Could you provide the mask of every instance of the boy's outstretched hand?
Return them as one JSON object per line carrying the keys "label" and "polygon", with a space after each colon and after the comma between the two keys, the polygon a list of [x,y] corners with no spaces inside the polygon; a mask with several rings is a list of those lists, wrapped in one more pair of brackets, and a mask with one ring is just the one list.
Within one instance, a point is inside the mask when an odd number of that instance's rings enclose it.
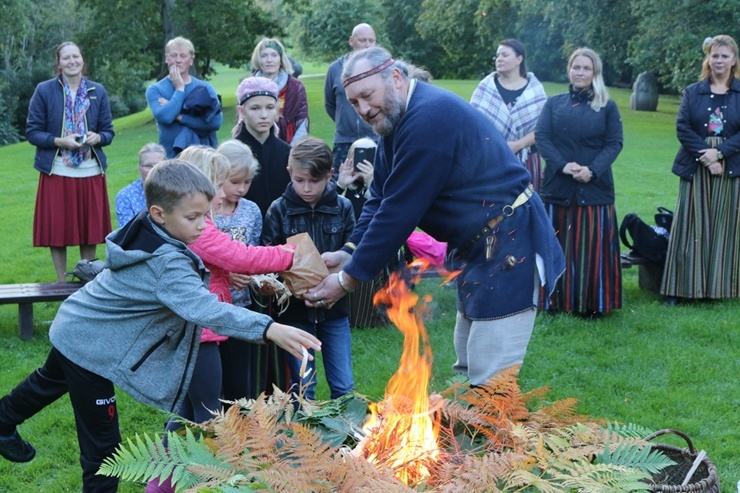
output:
{"label": "boy's outstretched hand", "polygon": [[[299,359],[303,359],[303,348],[313,349],[316,351],[321,351],[321,343],[318,339],[307,332],[294,327],[278,323],[272,323],[269,327],[266,334],[266,338],[272,341]],[[312,361],[314,359],[309,353],[309,357]]]}

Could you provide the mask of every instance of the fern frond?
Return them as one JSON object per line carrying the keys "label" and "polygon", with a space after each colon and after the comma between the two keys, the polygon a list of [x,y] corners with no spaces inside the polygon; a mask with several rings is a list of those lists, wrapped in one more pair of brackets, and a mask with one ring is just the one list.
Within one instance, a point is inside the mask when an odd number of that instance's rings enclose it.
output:
{"label": "fern frond", "polygon": [[564,488],[571,488],[577,491],[602,492],[647,492],[651,490],[648,482],[650,475],[641,471],[621,466],[598,464],[594,464],[584,461],[580,461],[571,464],[569,468],[561,473],[553,476],[559,480]]}
{"label": "fern frond", "polygon": [[624,442],[618,445],[613,451],[610,451],[610,446],[608,442],[602,453],[596,457],[596,462],[600,464],[609,464],[623,466],[640,470],[641,471],[653,474],[657,473],[664,468],[676,464],[673,460],[659,450],[653,450],[649,446],[637,444],[631,444]]}
{"label": "fern frond", "polygon": [[654,430],[636,424],[630,423],[626,424],[608,421],[605,429],[610,432],[615,433],[621,436],[632,438],[643,438],[654,432]]}
{"label": "fern frond", "polygon": [[[164,447],[158,435],[153,439],[146,434],[142,437],[138,433],[135,437],[135,443],[129,438],[125,444],[121,444],[115,453],[105,460],[99,471],[100,474],[119,477],[125,481],[148,481],[154,479],[170,477],[173,484],[189,487],[197,482],[197,477],[186,468],[190,463],[186,449],[175,447],[178,451],[173,456],[172,451]],[[174,433],[169,433],[167,438],[172,440],[170,444],[181,440],[180,436]],[[204,456],[210,456],[207,452]]]}
{"label": "fern frond", "polygon": [[564,491],[561,486],[526,469],[521,469],[512,472],[505,480],[505,491],[518,491],[523,490],[528,487],[536,489],[534,491],[545,493],[561,493]]}

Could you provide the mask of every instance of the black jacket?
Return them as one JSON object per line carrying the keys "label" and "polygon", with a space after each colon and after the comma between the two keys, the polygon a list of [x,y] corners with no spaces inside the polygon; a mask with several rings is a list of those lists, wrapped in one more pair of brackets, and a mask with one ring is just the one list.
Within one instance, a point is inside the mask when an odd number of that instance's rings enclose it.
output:
{"label": "black jacket", "polygon": [[[699,151],[708,147],[706,141],[709,118],[710,113],[716,109],[717,105],[711,92],[709,79],[705,79],[686,88],[677,118],[677,137],[681,144],[672,168],[672,172],[682,178],[691,180],[697,168],[699,156]],[[740,177],[740,81],[734,78],[726,96],[726,108],[723,112],[723,128],[722,135],[725,140],[718,147],[724,156],[729,177]]]}
{"label": "black jacket", "polygon": [[236,139],[248,145],[260,165],[260,170],[255,176],[249,189],[244,197],[248,200],[255,202],[258,206],[263,217],[273,201],[281,195],[291,180],[287,170],[289,155],[291,149],[290,145],[278,138],[271,131],[265,142],[261,143],[251,135],[242,121],[239,125],[239,132]]}
{"label": "black jacket", "polygon": [[[580,94],[571,92],[554,96],[548,99],[539,117],[535,132],[537,147],[546,163],[543,182],[539,192],[543,202],[566,206],[574,204],[579,206],[613,204],[615,198],[612,165],[621,151],[623,142],[622,122],[616,104],[611,100],[598,112],[593,110],[586,98],[579,99]],[[568,162],[576,162],[591,169],[594,176],[588,183],[580,183],[561,171]]]}
{"label": "black jacket", "polygon": [[[330,180],[320,200],[313,208],[298,196],[290,182],[283,195],[272,203],[264,218],[261,240],[261,245],[276,245],[285,244],[288,237],[301,233],[308,233],[320,253],[338,251],[349,238],[356,224],[352,205],[349,200],[337,194],[335,183]],[[287,310],[280,318],[281,322],[300,321],[320,322],[327,319],[335,319],[348,315],[346,296],[339,300],[331,310],[307,308],[303,301],[293,297]]]}

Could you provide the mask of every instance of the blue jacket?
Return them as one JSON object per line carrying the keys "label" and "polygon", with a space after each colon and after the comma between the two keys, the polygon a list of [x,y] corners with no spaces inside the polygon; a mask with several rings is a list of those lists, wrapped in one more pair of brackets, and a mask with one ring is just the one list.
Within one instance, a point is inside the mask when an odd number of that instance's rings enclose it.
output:
{"label": "blue jacket", "polygon": [[[325,78],[324,97],[324,105],[327,113],[335,124],[334,144],[350,144],[361,138],[368,137],[374,140],[378,138],[371,126],[362,119],[348,101],[342,84],[341,75],[344,63],[349,55],[344,55],[330,65]],[[342,163],[334,163],[337,168]]]}
{"label": "blue jacket", "polygon": [[[54,145],[54,139],[62,136],[64,125],[64,116],[65,100],[61,75],[57,77],[38,84],[29,104],[29,110],[26,125],[26,136],[29,142],[36,147],[34,163],[34,168],[42,173],[51,174],[53,161],[61,149]],[[90,105],[85,115],[87,130],[99,134],[101,139],[100,143],[92,148],[92,154],[100,165],[103,172],[107,169],[108,163],[102,147],[110,145],[114,136],[112,116],[106,91],[102,85],[87,79],[88,94],[90,99]]]}
{"label": "blue jacket", "polygon": [[[358,246],[344,270],[352,276],[365,281],[373,279],[396,253],[414,229],[418,226],[439,241],[447,242],[450,248],[465,247],[470,239],[484,227],[489,220],[502,214],[503,206],[512,204],[530,183],[529,174],[509,148],[500,133],[486,117],[466,101],[450,92],[426,83],[418,82],[404,113],[392,134],[381,138],[376,154],[371,196],[366,202],[354,233],[349,239]],[[548,293],[564,269],[563,253],[539,197],[535,194],[501,223],[492,235],[496,245],[489,261],[484,258],[484,240],[478,241],[465,258],[467,262],[458,280],[458,300],[461,311],[471,319],[495,319],[532,309],[537,255],[541,256]],[[508,269],[504,260],[509,256],[515,257],[516,264]]]}
{"label": "blue jacket", "polygon": [[[705,79],[686,88],[677,118],[677,136],[681,146],[674,161],[672,172],[683,179],[692,180],[698,165],[699,151],[708,147],[706,140],[709,115],[717,106],[711,91],[709,80]],[[717,147],[725,157],[725,164],[729,177],[735,178],[740,177],[740,81],[734,78],[727,93],[725,102],[727,107],[723,114],[723,130],[722,135],[725,140]]]}
{"label": "blue jacket", "polygon": [[[204,86],[212,98],[217,100],[218,96],[213,87],[208,83],[192,77],[190,83],[186,85],[184,91],[176,91],[169,78],[165,77],[156,83],[149,86],[146,91],[146,99],[149,107],[157,123],[159,142],[165,149],[168,158],[173,158],[176,154],[173,148],[176,139],[185,127],[201,135],[208,134],[208,141],[217,144],[216,133],[220,128],[223,120],[223,113],[219,111],[211,116],[209,112],[201,115],[186,114],[184,110],[186,98],[195,88]],[[168,100],[166,104],[160,106],[159,97]],[[182,118],[178,122],[177,117],[182,114]]]}
{"label": "blue jacket", "polygon": [[[355,218],[353,208],[349,200],[337,194],[334,182],[329,182],[319,202],[313,207],[300,198],[294,189],[292,183],[289,183],[283,195],[272,203],[264,217],[261,241],[261,245],[276,245],[285,244],[288,237],[301,233],[308,233],[320,253],[335,251],[340,249],[348,239],[355,226]],[[306,307],[302,299],[292,298],[289,306],[285,313],[280,317],[280,321],[316,322],[348,316],[346,297],[339,300],[331,310]]]}
{"label": "blue jacket", "polygon": [[109,380],[141,402],[172,412],[179,408],[186,394],[192,376],[200,342],[201,327],[206,326],[216,333],[249,341],[264,342],[264,335],[272,321],[269,316],[253,312],[218,300],[207,288],[208,276],[201,259],[182,242],[173,238],[153,223],[146,212],[142,212],[124,227],[113,232],[106,239],[106,269],[61,304],[50,330],[51,343],[66,357],[78,365]]}

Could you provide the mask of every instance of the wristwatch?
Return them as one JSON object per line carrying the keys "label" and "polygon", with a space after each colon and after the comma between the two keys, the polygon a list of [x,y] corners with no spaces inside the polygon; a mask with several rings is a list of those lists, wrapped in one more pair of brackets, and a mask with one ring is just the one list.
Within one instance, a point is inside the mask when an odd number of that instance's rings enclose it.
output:
{"label": "wristwatch", "polygon": [[724,156],[722,152],[718,148],[717,153],[717,159],[719,160],[723,160],[724,158]]}

